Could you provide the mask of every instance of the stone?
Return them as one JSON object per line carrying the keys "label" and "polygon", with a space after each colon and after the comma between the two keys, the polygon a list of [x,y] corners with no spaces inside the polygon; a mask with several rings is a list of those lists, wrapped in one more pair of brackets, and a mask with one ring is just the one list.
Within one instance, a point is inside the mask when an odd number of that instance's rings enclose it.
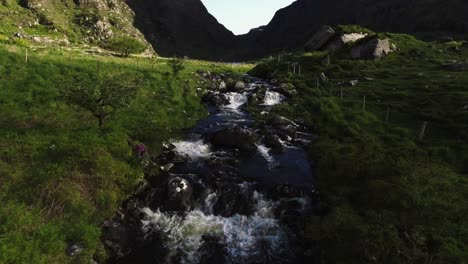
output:
{"label": "stone", "polygon": [[314,34],[304,46],[305,50],[312,51],[318,50],[322,48],[326,43],[336,35],[336,32],[329,26],[323,26],[319,31]]}
{"label": "stone", "polygon": [[211,140],[211,141],[214,146],[227,148],[234,149],[238,149],[245,152],[252,151],[256,150],[256,142],[255,137],[252,132],[245,129],[235,127],[233,128],[228,128],[215,133]]}
{"label": "stone", "polygon": [[333,53],[339,50],[344,47],[344,45],[348,43],[352,43],[364,38],[368,35],[364,33],[350,33],[346,34],[342,34],[329,43],[324,49],[332,53]]}
{"label": "stone", "polygon": [[240,81],[238,83],[237,81],[234,87],[234,90],[239,92],[245,89],[245,83]]}
{"label": "stone", "polygon": [[222,90],[226,90],[227,88],[226,82],[222,81],[219,86],[218,89],[222,91]]}
{"label": "stone", "polygon": [[98,21],[97,21],[94,27],[95,27],[96,34],[99,39],[101,40],[105,40],[113,37],[114,34],[112,30],[112,27],[109,22],[100,20]]}
{"label": "stone", "polygon": [[297,90],[296,90],[294,85],[290,83],[286,83],[288,84],[281,84],[278,88],[277,92],[278,92],[288,97],[292,97],[296,95],[297,95]]}
{"label": "stone", "polygon": [[382,39],[374,38],[356,46],[351,49],[351,57],[354,59],[380,59],[396,50],[396,46],[391,44],[390,39]]}
{"label": "stone", "polygon": [[84,249],[82,245],[78,244],[71,244],[66,250],[67,255],[71,257],[73,257],[79,255]]}
{"label": "stone", "polygon": [[285,150],[285,148],[280,139],[279,136],[272,134],[271,135],[270,133],[266,135],[264,141],[266,146],[271,149],[274,154],[280,154],[284,152]]}
{"label": "stone", "polygon": [[192,196],[193,191],[192,186],[189,181],[181,177],[176,176],[170,179],[167,185],[167,198],[166,209],[173,211],[178,211],[185,210],[189,201]]}
{"label": "stone", "polygon": [[452,61],[450,62],[449,62],[442,64],[442,67],[447,70],[457,72],[467,71],[468,69],[468,62]]}

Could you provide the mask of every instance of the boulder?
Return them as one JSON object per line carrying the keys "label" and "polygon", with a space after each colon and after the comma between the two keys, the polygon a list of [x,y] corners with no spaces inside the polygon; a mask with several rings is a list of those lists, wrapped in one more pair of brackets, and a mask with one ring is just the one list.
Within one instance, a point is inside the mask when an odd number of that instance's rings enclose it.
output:
{"label": "boulder", "polygon": [[356,46],[351,49],[351,57],[355,59],[379,59],[395,51],[396,49],[395,45],[392,44],[389,39],[382,39],[374,38]]}
{"label": "boulder", "polygon": [[335,36],[336,32],[329,26],[323,26],[320,30],[313,35],[305,45],[304,48],[309,51],[313,51],[321,49],[327,42]]}
{"label": "boulder", "polygon": [[185,210],[192,195],[193,191],[192,186],[189,181],[181,177],[176,176],[170,179],[167,185],[167,201],[166,205],[168,210],[172,211],[176,211]]}
{"label": "boulder", "polygon": [[221,91],[228,89],[227,88],[226,82],[222,81],[219,86],[218,89]]}
{"label": "boulder", "polygon": [[282,94],[288,97],[292,97],[296,95],[297,95],[297,90],[296,90],[294,85],[290,83],[286,83],[288,84],[282,84],[278,87],[277,91]]}
{"label": "boulder", "polygon": [[238,149],[241,151],[252,151],[256,150],[256,144],[255,146],[256,141],[255,137],[253,133],[245,129],[237,128],[228,128],[215,133],[214,135],[211,140],[211,141],[214,146],[234,149]]}
{"label": "boulder", "polygon": [[227,105],[230,103],[228,98],[227,98],[225,94],[217,93],[210,91],[209,92],[205,94],[202,98],[202,102],[208,103],[216,106],[220,106]]}
{"label": "boulder", "polygon": [[243,188],[237,184],[229,184],[229,186],[223,188],[223,189],[219,194],[219,196],[216,202],[213,206],[213,211],[214,215],[218,215],[224,217],[229,217],[233,216],[237,214],[242,215],[249,215],[252,210],[252,205],[251,201],[253,193],[249,188]]}
{"label": "boulder", "polygon": [[97,21],[94,27],[95,27],[96,34],[100,41],[101,40],[105,40],[113,37],[114,33],[113,33],[111,24],[109,22],[100,20],[98,21]]}
{"label": "boulder", "polygon": [[350,43],[355,42],[368,36],[364,33],[349,33],[347,34],[342,34],[337,37],[328,44],[324,49],[332,53],[333,53],[341,49],[346,43]]}
{"label": "boulder", "polygon": [[273,153],[278,154],[283,153],[285,150],[285,148],[280,139],[279,136],[272,134],[267,134],[265,137],[264,141],[266,146],[271,149]]}
{"label": "boulder", "polygon": [[245,88],[245,83],[240,81],[238,83],[237,81],[235,85],[234,86],[234,90],[238,92],[240,92],[244,90]]}
{"label": "boulder", "polygon": [[292,121],[284,117],[277,115],[272,115],[270,119],[269,120],[269,124],[275,127],[282,127],[290,125],[292,126],[296,126],[296,124]]}

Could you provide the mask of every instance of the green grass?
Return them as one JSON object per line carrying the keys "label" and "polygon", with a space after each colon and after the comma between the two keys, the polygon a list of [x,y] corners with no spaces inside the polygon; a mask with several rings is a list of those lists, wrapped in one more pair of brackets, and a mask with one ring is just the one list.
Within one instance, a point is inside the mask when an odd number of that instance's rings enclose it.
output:
{"label": "green grass", "polygon": [[[267,60],[253,70],[252,74],[262,77],[276,78],[281,82],[294,84],[300,94],[283,105],[273,109],[278,113],[293,118],[304,119],[313,132],[321,137],[310,147],[310,154],[315,163],[318,190],[321,194],[321,205],[329,212],[305,221],[307,241],[315,254],[332,263],[425,263],[429,259],[434,263],[466,263],[468,248],[467,196],[468,180],[468,111],[463,110],[464,105],[468,105],[468,75],[464,72],[448,72],[440,65],[447,60],[464,60],[468,54],[467,48],[458,51],[452,47],[460,43],[426,43],[407,35],[391,34],[379,34],[379,37],[390,37],[399,48],[397,52],[377,61],[359,61],[349,59],[349,45],[342,53],[331,55],[331,63],[328,67],[323,63],[326,53],[321,52],[305,53],[297,52],[284,57],[280,63],[276,60]],[[344,88],[344,98],[340,99],[341,90],[338,83],[355,79],[360,80],[357,86]],[[288,62],[299,62],[302,67],[302,76],[295,75],[288,71]],[[424,141],[416,140],[422,121],[430,121]],[[316,76],[323,71],[331,80],[330,84],[322,83],[317,89]],[[366,113],[361,109],[364,95],[367,101]],[[391,109],[389,122],[385,122],[387,107]]]}
{"label": "green grass", "polygon": [[[84,55],[79,52],[47,49],[29,50],[29,62],[25,63],[25,48],[0,44],[0,171],[0,199],[2,203],[0,210],[0,263],[88,263],[94,254],[101,259],[105,257],[100,238],[100,222],[112,216],[123,200],[132,192],[138,181],[144,178],[142,164],[133,156],[131,142],[142,142],[148,146],[152,154],[157,154],[161,147],[161,142],[180,135],[183,129],[193,126],[195,122],[207,114],[196,93],[199,78],[194,72],[200,69],[238,74],[250,69],[250,65],[235,66],[197,61],[186,61],[186,68],[178,78],[173,77],[165,59],[124,58]],[[146,82],[128,109],[121,110],[108,120],[103,131],[99,131],[96,119],[87,111],[79,107],[68,105],[61,99],[58,88],[61,81],[76,75],[90,76],[98,71],[102,74],[111,73],[121,73],[144,78]],[[76,258],[66,257],[65,250],[69,243],[79,243],[85,246],[85,252]],[[190,84],[190,89],[184,89],[186,79]]]}

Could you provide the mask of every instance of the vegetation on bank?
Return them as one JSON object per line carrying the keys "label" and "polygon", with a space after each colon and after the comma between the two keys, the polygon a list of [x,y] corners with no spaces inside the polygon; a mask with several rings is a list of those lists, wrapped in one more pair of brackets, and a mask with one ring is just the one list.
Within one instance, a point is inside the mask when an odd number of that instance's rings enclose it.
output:
{"label": "vegetation on bank", "polygon": [[[267,59],[250,72],[256,76],[293,84],[299,93],[286,104],[276,107],[274,111],[287,117],[304,120],[319,137],[310,149],[310,154],[315,163],[318,189],[321,197],[316,216],[306,220],[305,225],[309,254],[320,263],[465,263],[468,258],[468,177],[468,75],[464,72],[451,72],[441,65],[449,60],[461,60],[468,56],[468,47],[459,42],[441,43],[426,43],[407,35],[389,34],[379,34],[390,39],[398,46],[398,51],[380,60],[350,60],[349,55],[350,44],[341,52],[330,56],[330,65],[325,52],[295,53]],[[424,137],[420,137],[420,130],[423,122],[428,122]],[[296,61],[296,74],[291,72]],[[301,65],[301,75],[297,73]]]}
{"label": "vegetation on bank", "polygon": [[[171,69],[164,59],[123,58],[83,55],[67,51],[47,49],[29,50],[26,64],[26,49],[18,46],[0,45],[0,202],[0,263],[89,263],[93,256],[98,260],[105,256],[100,239],[100,225],[103,220],[112,216],[125,198],[132,193],[137,183],[144,178],[143,166],[133,153],[133,146],[142,141],[153,156],[161,149],[161,142],[178,136],[182,129],[193,126],[197,120],[207,114],[196,93],[198,77],[194,72],[201,69],[217,72],[246,72],[250,66],[237,66],[197,61],[184,61],[184,68],[175,79],[171,74]],[[100,130],[93,112],[79,104],[69,104],[61,89],[67,88],[66,82],[76,78],[88,85],[94,82],[97,74],[104,79],[110,75],[116,75],[120,78],[145,80],[130,100],[107,118]],[[65,250],[72,244],[80,244],[85,250],[76,257],[68,257]]]}

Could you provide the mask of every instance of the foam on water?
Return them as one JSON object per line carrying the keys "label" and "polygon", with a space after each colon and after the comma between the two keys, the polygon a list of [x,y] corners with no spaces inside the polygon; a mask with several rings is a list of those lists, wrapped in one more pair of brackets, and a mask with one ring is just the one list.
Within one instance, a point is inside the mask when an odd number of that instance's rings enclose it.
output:
{"label": "foam on water", "polygon": [[270,106],[272,106],[280,104],[285,98],[284,96],[276,92],[268,91],[267,91],[265,95],[264,101],[263,105]]}
{"label": "foam on water", "polygon": [[[209,234],[218,236],[223,244],[225,245],[228,257],[234,263],[244,263],[254,259],[264,259],[266,255],[273,256],[281,254],[285,249],[287,242],[287,237],[285,232],[280,226],[278,221],[273,217],[274,202],[265,199],[263,195],[255,191],[253,199],[255,203],[254,207],[257,211],[251,216],[245,216],[237,215],[230,217],[215,216],[205,210],[194,210],[189,212],[183,216],[170,214],[145,208],[141,210],[145,216],[142,221],[143,225],[143,230],[148,236],[152,231],[157,231],[165,235],[164,241],[165,245],[172,252],[169,254],[174,255],[183,252],[182,263],[197,263],[200,257],[198,253],[203,244],[203,234]],[[206,203],[208,207],[212,207],[212,203],[216,196],[215,192],[207,196]]]}
{"label": "foam on water", "polygon": [[277,161],[275,159],[270,153],[270,149],[264,145],[262,144],[258,144],[257,147],[258,152],[259,152],[264,159],[268,162],[270,168],[272,168],[276,166],[277,165]]}
{"label": "foam on water", "polygon": [[228,98],[230,102],[230,104],[225,106],[225,108],[232,109],[237,109],[241,106],[246,104],[248,101],[247,93],[242,93],[244,94],[231,92],[232,93],[227,93],[226,95]]}
{"label": "foam on water", "polygon": [[210,157],[212,154],[211,150],[210,145],[206,144],[201,138],[200,140],[190,141],[176,141],[171,143],[176,147],[175,150],[176,151],[180,153],[188,155],[191,159],[204,158]]}

